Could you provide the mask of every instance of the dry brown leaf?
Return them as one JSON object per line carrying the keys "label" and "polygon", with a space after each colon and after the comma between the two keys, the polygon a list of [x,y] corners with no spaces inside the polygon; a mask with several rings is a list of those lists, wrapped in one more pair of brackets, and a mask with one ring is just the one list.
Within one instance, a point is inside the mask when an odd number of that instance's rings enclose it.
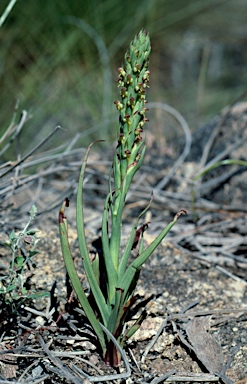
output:
{"label": "dry brown leaf", "polygon": [[196,317],[191,320],[186,328],[186,333],[195,353],[199,359],[207,369],[211,373],[219,373],[222,371],[224,364],[224,359],[221,346],[214,336],[209,333],[209,317]]}

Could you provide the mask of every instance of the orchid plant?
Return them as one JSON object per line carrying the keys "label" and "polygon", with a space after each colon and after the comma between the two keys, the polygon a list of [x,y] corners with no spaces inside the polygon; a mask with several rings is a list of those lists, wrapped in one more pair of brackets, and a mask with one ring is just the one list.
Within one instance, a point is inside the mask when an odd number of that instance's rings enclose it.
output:
{"label": "orchid plant", "polygon": [[[121,239],[122,220],[127,194],[134,176],[141,166],[143,161],[146,148],[145,141],[142,136],[144,126],[147,121],[146,114],[146,93],[149,83],[149,57],[151,49],[149,36],[143,29],[131,43],[129,49],[125,55],[124,65],[118,69],[118,85],[120,89],[120,100],[114,101],[119,114],[118,140],[109,177],[109,190],[105,202],[102,217],[102,230],[100,250],[92,261],[87,248],[84,227],[83,198],[83,183],[86,165],[91,145],[88,149],[84,158],[79,179],[77,197],[76,216],[79,247],[83,265],[90,289],[90,294],[86,295],[82,286],[73,262],[68,239],[68,227],[64,209],[69,205],[68,198],[64,201],[59,213],[59,220],[61,247],[65,263],[72,285],[82,307],[98,339],[105,363],[115,367],[119,365],[121,358],[119,352],[107,334],[102,330],[101,323],[115,338],[121,347],[139,328],[144,317],[143,313],[132,322],[131,326],[127,326],[128,315],[135,304],[137,297],[134,293],[142,266],[164,238],[180,216],[185,211],[181,210],[149,246],[145,248],[144,233],[147,228],[147,223],[139,225],[140,220],[150,207],[152,198],[147,206],[134,221],[127,243],[124,248]],[[134,259],[130,256],[136,251]]]}

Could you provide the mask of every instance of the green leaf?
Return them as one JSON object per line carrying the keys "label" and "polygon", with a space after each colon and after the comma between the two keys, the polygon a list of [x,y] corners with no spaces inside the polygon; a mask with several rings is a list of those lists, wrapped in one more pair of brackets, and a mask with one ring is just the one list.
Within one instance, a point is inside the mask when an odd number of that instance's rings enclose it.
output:
{"label": "green leaf", "polygon": [[227,160],[220,161],[208,167],[201,172],[196,176],[192,179],[195,180],[195,181],[199,179],[207,173],[216,168],[220,166],[227,165],[242,165],[247,167],[247,161],[235,159],[225,159]]}
{"label": "green leaf", "polygon": [[25,258],[22,256],[17,256],[15,259],[15,268],[18,270],[23,267],[25,262]]}
{"label": "green leaf", "polygon": [[102,219],[102,246],[104,261],[106,269],[107,275],[107,283],[108,303],[111,303],[114,297],[115,293],[115,287],[117,286],[118,280],[118,275],[116,270],[114,266],[111,254],[109,242],[108,227],[109,202],[112,195],[111,191],[107,197],[105,201],[103,214]]}
{"label": "green leaf", "polygon": [[81,169],[78,186],[76,208],[76,219],[78,239],[79,247],[85,272],[87,276],[88,282],[94,298],[97,305],[104,324],[107,324],[110,312],[110,308],[107,307],[105,299],[101,290],[99,286],[95,275],[94,274],[89,255],[86,242],[84,223],[83,204],[83,183],[85,170],[88,157],[91,148],[94,143],[92,143],[88,148],[84,157],[83,163]]}
{"label": "green leaf", "polygon": [[149,203],[146,208],[142,211],[134,223],[126,246],[121,259],[119,267],[119,275],[120,277],[123,276],[124,272],[125,272],[128,261],[130,257],[131,251],[134,241],[138,225],[141,218],[149,209],[152,203],[153,199],[153,192],[152,194]]}
{"label": "green leaf", "polygon": [[38,299],[44,297],[49,297],[50,295],[50,293],[48,292],[38,292],[40,293],[35,293],[29,294],[28,293],[27,298],[32,299]]}
{"label": "green leaf", "polygon": [[123,292],[122,290],[117,288],[116,290],[115,288],[115,301],[116,302],[112,303],[112,310],[107,324],[107,328],[115,337],[115,331],[118,324],[117,320],[121,306],[121,304]]}
{"label": "green leaf", "polygon": [[65,204],[65,201],[60,210],[59,219],[59,225],[61,246],[65,264],[73,287],[77,295],[81,305],[97,336],[101,345],[103,352],[106,348],[104,334],[94,313],[90,305],[83,289],[74,265],[72,257],[70,250],[68,239],[67,226],[67,220],[64,215]]}
{"label": "green leaf", "polygon": [[16,240],[18,237],[19,236],[15,234],[14,230],[12,230],[9,236],[9,239],[11,243],[12,245],[15,239]]}
{"label": "green leaf", "polygon": [[123,338],[124,340],[124,342],[130,338],[140,327],[143,321],[146,317],[146,311],[144,310],[139,317],[129,329],[127,330],[126,331]]}

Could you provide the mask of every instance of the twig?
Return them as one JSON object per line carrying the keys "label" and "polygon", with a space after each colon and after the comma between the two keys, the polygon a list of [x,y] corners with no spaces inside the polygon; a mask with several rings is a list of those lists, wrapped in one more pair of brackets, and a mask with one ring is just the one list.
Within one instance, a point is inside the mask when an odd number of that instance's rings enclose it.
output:
{"label": "twig", "polygon": [[203,191],[204,194],[209,194],[211,190],[216,188],[223,184],[241,171],[240,169],[232,169],[225,173],[208,181],[201,183],[198,187],[198,184],[195,188],[196,193]]}
{"label": "twig", "polygon": [[[10,125],[5,134],[1,139],[1,141],[5,139],[7,135],[9,135],[12,129],[13,128],[15,127],[15,132],[14,134],[9,141],[0,152],[0,156],[7,150],[15,139],[20,133],[26,121],[27,121],[28,115],[27,111],[23,110],[22,113],[20,120],[18,124],[18,125],[13,127]],[[10,128],[11,126],[11,130]]]}
{"label": "twig", "polygon": [[129,348],[128,347],[128,351],[131,356],[132,360],[133,358],[134,363],[136,366],[139,372],[141,372],[140,366],[139,365],[134,355],[133,351]]}
{"label": "twig", "polygon": [[[81,381],[78,379],[73,375],[71,373],[62,363],[59,359],[54,356],[46,345],[43,339],[40,335],[37,335],[39,340],[40,344],[53,364],[59,368],[59,376],[61,376],[61,375],[68,380],[73,382],[75,384],[81,384]],[[47,369],[52,370],[52,367],[48,366]]]}
{"label": "twig", "polygon": [[225,374],[227,370],[230,366],[235,356],[239,350],[240,349],[240,345],[236,345],[233,349],[229,357],[228,358],[226,363],[224,367],[220,373],[221,374],[225,375]]}
{"label": "twig", "polygon": [[147,355],[150,351],[154,345],[157,341],[159,337],[163,331],[167,324],[167,319],[165,318],[162,323],[160,327],[151,341],[146,348],[142,356],[141,361],[143,364],[145,361],[145,359]]}
{"label": "twig", "polygon": [[162,381],[166,381],[167,377],[168,378],[177,372],[177,371],[178,370],[175,369],[171,370],[159,377],[152,380],[150,384],[157,384],[161,382]]}
{"label": "twig", "polygon": [[[167,323],[168,320],[172,321],[173,320],[172,317],[174,315],[168,315],[163,321],[161,325],[156,334],[146,348],[143,354],[141,361],[143,364],[145,361],[145,359],[147,355],[158,339],[158,338],[163,331],[164,328],[166,327]],[[182,314],[198,304],[200,302],[197,300],[190,304],[181,311],[180,311],[178,315]]]}
{"label": "twig", "polygon": [[190,373],[182,372],[177,372],[177,374],[166,379],[166,382],[176,382],[174,383],[181,382],[204,382],[202,383],[211,382],[217,382],[219,379],[220,378],[216,376],[211,374],[201,373],[194,373],[188,372]]}
{"label": "twig", "polygon": [[246,285],[247,285],[247,282],[243,279],[226,270],[226,269],[218,265],[216,265],[215,268],[224,274],[230,277],[235,280],[240,282]]}
{"label": "twig", "polygon": [[167,112],[173,116],[180,124],[184,132],[185,136],[185,145],[182,153],[166,176],[156,185],[154,191],[159,191],[165,187],[172,177],[177,169],[177,168],[181,166],[188,155],[190,151],[192,140],[191,132],[189,127],[186,121],[180,113],[176,110],[170,106],[164,103],[154,102],[148,104],[149,109],[150,108],[159,108]]}
{"label": "twig", "polygon": [[15,169],[18,166],[22,163],[36,151],[44,144],[55,134],[58,129],[60,129],[60,126],[57,126],[53,131],[49,133],[47,137],[44,139],[38,144],[27,154],[20,160],[16,162],[16,164],[6,171],[0,175],[0,178],[4,176]]}
{"label": "twig", "polygon": [[221,116],[221,117],[218,123],[214,129],[213,130],[209,138],[207,143],[204,148],[203,151],[200,162],[199,163],[199,169],[203,168],[203,167],[206,163],[209,153],[214,142],[222,125],[223,125],[229,116],[231,111],[231,106],[225,114],[226,115]]}

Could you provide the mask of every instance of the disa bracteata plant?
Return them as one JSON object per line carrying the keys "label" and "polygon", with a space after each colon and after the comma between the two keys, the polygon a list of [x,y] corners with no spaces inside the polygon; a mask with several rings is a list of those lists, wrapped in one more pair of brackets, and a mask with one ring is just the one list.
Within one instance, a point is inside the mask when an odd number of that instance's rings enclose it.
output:
{"label": "disa bracteata plant", "polygon": [[[148,224],[139,225],[140,220],[150,207],[152,198],[148,205],[133,223],[127,243],[124,248],[121,239],[121,231],[126,197],[131,185],[134,176],[142,164],[146,148],[145,141],[142,136],[144,126],[147,120],[146,115],[146,92],[149,82],[149,57],[151,49],[149,35],[144,31],[140,31],[131,43],[129,49],[125,55],[124,65],[118,69],[118,85],[120,89],[120,99],[115,102],[119,115],[118,140],[109,179],[109,192],[106,198],[102,218],[102,231],[100,249],[94,260],[90,259],[85,237],[83,207],[83,180],[88,156],[91,146],[87,150],[82,166],[78,186],[76,211],[78,240],[82,261],[90,288],[90,296],[85,294],[75,268],[69,246],[67,220],[65,216],[65,207],[69,205],[67,198],[60,209],[59,218],[61,245],[65,263],[71,282],[81,305],[99,341],[104,359],[107,365],[118,366],[121,358],[118,350],[107,334],[102,330],[101,323],[115,337],[121,347],[138,329],[143,319],[143,314],[128,327],[127,321],[129,313],[136,301],[135,290],[139,275],[142,266],[167,234],[183,211],[178,212],[172,221],[166,226],[152,243],[145,248],[143,236]],[[134,249],[136,253],[134,259],[130,260],[131,253]]]}

